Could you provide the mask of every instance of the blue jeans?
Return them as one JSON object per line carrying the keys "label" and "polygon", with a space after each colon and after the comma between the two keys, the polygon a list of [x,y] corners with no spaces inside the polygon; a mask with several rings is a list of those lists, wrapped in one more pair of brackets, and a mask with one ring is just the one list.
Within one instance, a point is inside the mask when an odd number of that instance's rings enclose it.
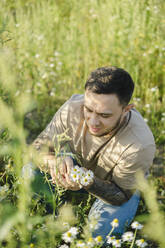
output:
{"label": "blue jeans", "polygon": [[[113,219],[117,218],[119,222],[119,227],[115,228],[112,234],[113,235],[121,236],[132,221],[135,216],[139,203],[140,199],[140,195],[137,191],[128,201],[120,206],[115,206],[111,204],[106,203],[99,199],[96,199],[90,210],[88,217],[89,217],[89,222],[92,221],[93,216],[98,216],[97,220],[97,224],[95,227],[94,231],[92,231],[92,236],[95,237],[99,235],[101,235],[104,241],[106,240],[106,236],[108,235],[112,228],[110,223],[114,220]],[[34,177],[33,183],[35,186],[32,190],[37,191],[44,192],[47,196],[48,203],[49,202],[51,202],[51,198],[50,189],[46,184],[43,178],[44,178],[44,173],[42,173],[34,168],[33,165],[29,164],[23,167],[23,173],[24,175],[26,171],[26,177],[29,173],[29,175]],[[89,193],[82,189],[82,190],[76,192],[81,193]],[[74,162],[75,164],[75,159]]]}
{"label": "blue jeans", "polygon": [[92,206],[89,213],[89,221],[95,214],[99,216],[97,224],[94,231],[93,232],[93,237],[100,235],[102,236],[103,240],[105,240],[107,235],[108,235],[112,228],[111,224],[110,223],[116,218],[117,218],[119,222],[119,227],[115,228],[112,234],[113,235],[121,236],[132,221],[135,216],[137,209],[139,204],[140,196],[138,192],[136,192],[128,201],[120,206],[116,206],[106,203],[99,199],[96,199],[96,200]]}

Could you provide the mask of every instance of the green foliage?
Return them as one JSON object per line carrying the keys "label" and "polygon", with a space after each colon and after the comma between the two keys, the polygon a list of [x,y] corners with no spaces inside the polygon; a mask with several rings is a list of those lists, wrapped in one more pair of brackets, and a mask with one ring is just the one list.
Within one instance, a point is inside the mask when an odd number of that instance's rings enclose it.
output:
{"label": "green foliage", "polygon": [[[95,68],[106,65],[115,65],[123,68],[130,72],[136,84],[133,100],[137,108],[142,114],[151,128],[158,146],[163,147],[165,142],[165,86],[164,82],[165,68],[164,60],[165,44],[165,21],[164,17],[165,7],[164,0],[139,1],[133,0],[118,1],[110,0],[91,0],[87,1],[81,0],[55,0],[20,0],[16,1],[10,0],[1,0],[0,5],[0,112],[1,116],[0,127],[0,246],[9,248],[20,247],[57,247],[61,242],[61,235],[66,229],[60,224],[64,220],[81,227],[81,231],[86,222],[86,218],[93,199],[83,196],[83,201],[78,202],[75,195],[69,196],[64,191],[53,191],[48,176],[44,179],[48,183],[50,191],[49,196],[45,192],[44,186],[37,192],[32,178],[22,179],[22,166],[30,161],[30,149],[27,143],[31,143],[34,139],[45,127],[59,107],[73,94],[83,93],[84,85],[89,73]],[[141,202],[140,214],[146,213],[142,222],[146,223],[154,221],[153,231],[158,226],[160,231],[164,224],[159,219],[163,218],[154,197],[150,197],[151,193],[148,189],[146,193],[146,204]],[[164,176],[157,178],[152,178],[155,184],[156,192],[161,196],[159,204],[164,212]],[[66,217],[62,220],[56,215],[63,202],[63,198],[75,205],[72,211],[71,206],[62,209],[61,216]],[[164,241],[161,230],[157,236],[152,234],[156,241],[162,245]],[[150,214],[150,205],[154,207],[154,216]],[[162,159],[160,164],[164,173],[164,160]],[[145,230],[150,235],[148,224]],[[160,156],[165,156],[163,151]],[[73,210],[77,218],[73,215]]]}

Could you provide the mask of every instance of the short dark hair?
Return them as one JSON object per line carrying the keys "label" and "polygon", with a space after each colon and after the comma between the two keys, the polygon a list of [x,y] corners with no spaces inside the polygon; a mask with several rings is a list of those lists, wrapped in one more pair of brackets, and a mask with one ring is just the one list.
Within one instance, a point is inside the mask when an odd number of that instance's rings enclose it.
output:
{"label": "short dark hair", "polygon": [[112,66],[114,67],[102,67],[98,68],[92,72],[86,82],[85,86],[85,90],[89,90],[93,92],[93,93],[102,94],[116,94],[118,97],[119,101],[121,105],[127,105],[129,102],[132,96],[134,89],[134,83],[131,77],[128,72],[121,68],[119,68]]}

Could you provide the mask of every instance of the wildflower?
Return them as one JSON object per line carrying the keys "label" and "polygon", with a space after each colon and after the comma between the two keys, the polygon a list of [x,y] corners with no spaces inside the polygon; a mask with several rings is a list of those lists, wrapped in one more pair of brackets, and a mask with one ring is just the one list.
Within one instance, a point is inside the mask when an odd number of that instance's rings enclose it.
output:
{"label": "wildflower", "polygon": [[48,77],[47,73],[45,73],[42,75],[42,79],[44,79]]}
{"label": "wildflower", "polygon": [[79,183],[84,186],[87,186],[93,179],[94,175],[92,171],[91,170],[87,170],[87,171],[84,169],[76,165],[71,171],[70,174],[70,178],[75,182]]}
{"label": "wildflower", "polygon": [[90,170],[89,169],[86,173],[86,177],[90,179],[93,179],[94,175],[94,173]]}
{"label": "wildflower", "polygon": [[93,247],[95,244],[95,242],[93,238],[91,237],[90,237],[87,242],[87,246],[89,247]]}
{"label": "wildflower", "polygon": [[157,86],[154,87],[150,89],[151,92],[155,92],[158,88]]}
{"label": "wildflower", "polygon": [[34,244],[32,243],[30,243],[30,248],[33,248],[34,246]]}
{"label": "wildflower", "polygon": [[76,236],[78,233],[78,228],[76,227],[72,227],[68,230],[71,232],[72,236],[76,237]]}
{"label": "wildflower", "polygon": [[81,177],[80,180],[81,185],[86,186],[90,184],[91,181],[88,177],[84,176],[86,177]]}
{"label": "wildflower", "polygon": [[52,90],[50,93],[50,96],[55,96],[55,94]]}
{"label": "wildflower", "polygon": [[107,242],[108,244],[112,244],[114,240],[115,241],[116,240],[115,236],[110,236],[112,237],[108,236],[107,238]]}
{"label": "wildflower", "polygon": [[144,241],[144,239],[139,239],[141,240],[138,240],[135,242],[138,247],[142,247],[142,248],[147,246],[148,245],[147,242]]}
{"label": "wildflower", "polygon": [[100,236],[98,236],[95,238],[95,242],[98,244],[102,244],[103,242],[102,236],[98,235]]}
{"label": "wildflower", "polygon": [[62,234],[62,239],[67,243],[71,243],[74,239],[74,237],[70,231],[68,231]]}
{"label": "wildflower", "polygon": [[85,246],[85,243],[81,240],[79,240],[76,245],[76,247],[80,248]]}
{"label": "wildflower", "polygon": [[112,242],[113,246],[117,247],[121,247],[121,240],[119,239],[117,239]]}
{"label": "wildflower", "polygon": [[144,120],[147,124],[148,120],[147,117],[146,119],[145,117]]}
{"label": "wildflower", "polygon": [[69,246],[65,244],[63,245],[62,245],[58,248],[69,248]]}
{"label": "wildflower", "polygon": [[131,242],[132,241],[134,236],[133,232],[125,232],[122,236],[123,241],[125,242],[126,241]]}
{"label": "wildflower", "polygon": [[52,62],[50,65],[51,68],[55,66],[54,65]]}
{"label": "wildflower", "polygon": [[139,230],[143,228],[143,224],[142,226],[139,222],[135,221],[131,224],[131,227],[134,229],[138,229]]}
{"label": "wildflower", "polygon": [[57,51],[55,51],[54,54],[54,56],[58,56],[57,57],[61,54]]}
{"label": "wildflower", "polygon": [[41,55],[37,54],[36,53],[35,58],[39,58],[40,56]]}
{"label": "wildflower", "polygon": [[76,173],[72,173],[71,176],[72,181],[77,182],[78,182],[79,178],[79,175]]}
{"label": "wildflower", "polygon": [[150,107],[150,104],[146,104],[145,107],[148,108]]}
{"label": "wildflower", "polygon": [[118,219],[114,219],[111,223],[112,227],[114,228],[118,227],[119,223]]}

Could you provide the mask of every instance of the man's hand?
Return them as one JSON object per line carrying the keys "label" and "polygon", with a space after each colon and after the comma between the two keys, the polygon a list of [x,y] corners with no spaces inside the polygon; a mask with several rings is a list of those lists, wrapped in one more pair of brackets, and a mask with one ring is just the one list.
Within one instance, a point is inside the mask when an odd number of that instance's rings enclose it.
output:
{"label": "man's hand", "polygon": [[44,157],[44,162],[47,163],[48,167],[49,167],[51,176],[52,178],[52,182],[66,189],[72,190],[75,191],[79,190],[81,187],[78,183],[74,182],[70,179],[70,174],[71,170],[74,166],[72,158],[68,157],[60,157],[56,158],[52,155],[48,155]]}

